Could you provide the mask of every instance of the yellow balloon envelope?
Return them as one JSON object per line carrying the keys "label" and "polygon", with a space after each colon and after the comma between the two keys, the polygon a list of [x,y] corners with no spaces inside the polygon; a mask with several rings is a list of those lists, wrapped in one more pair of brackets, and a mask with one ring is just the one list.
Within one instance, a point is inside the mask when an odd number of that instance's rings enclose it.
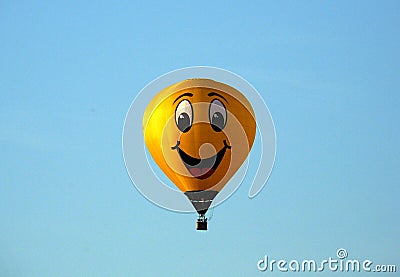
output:
{"label": "yellow balloon envelope", "polygon": [[254,112],[249,102],[243,94],[231,86],[208,79],[188,79],[168,87],[159,92],[151,101],[146,108],[143,119],[143,130],[145,143],[152,157],[159,167],[169,178],[189,199],[199,214],[198,229],[205,230],[207,226],[205,215],[213,200],[239,168],[246,158],[253,144],[256,131],[256,122]]}

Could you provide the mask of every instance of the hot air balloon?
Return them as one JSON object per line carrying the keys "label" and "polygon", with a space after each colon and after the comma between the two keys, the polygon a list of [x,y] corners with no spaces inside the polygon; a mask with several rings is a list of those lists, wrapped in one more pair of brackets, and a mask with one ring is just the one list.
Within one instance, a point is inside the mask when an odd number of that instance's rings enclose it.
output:
{"label": "hot air balloon", "polygon": [[256,123],[254,112],[250,103],[242,93],[229,85],[209,79],[187,79],[166,88],[157,93],[145,109],[143,120],[143,128],[144,140],[149,152],[156,163],[165,174],[190,201],[198,213],[197,230],[207,230],[207,222],[206,213],[215,197],[220,192],[246,159],[255,139]]}

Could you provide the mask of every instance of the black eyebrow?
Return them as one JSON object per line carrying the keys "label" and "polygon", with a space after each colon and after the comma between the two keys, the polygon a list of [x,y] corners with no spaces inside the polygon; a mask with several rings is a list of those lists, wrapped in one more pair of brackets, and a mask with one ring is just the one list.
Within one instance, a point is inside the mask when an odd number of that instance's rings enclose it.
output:
{"label": "black eyebrow", "polygon": [[192,97],[194,95],[191,93],[185,93],[181,95],[176,98],[173,103],[174,104],[177,100],[181,98],[181,97],[188,96]]}
{"label": "black eyebrow", "polygon": [[210,96],[219,96],[220,97],[228,103],[228,101],[221,95],[215,92],[211,92],[207,95]]}

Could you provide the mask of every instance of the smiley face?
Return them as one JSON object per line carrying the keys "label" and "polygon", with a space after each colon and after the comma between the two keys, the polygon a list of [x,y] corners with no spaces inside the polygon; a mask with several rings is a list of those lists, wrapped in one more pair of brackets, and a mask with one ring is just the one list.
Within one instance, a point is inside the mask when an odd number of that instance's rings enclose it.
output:
{"label": "smiley face", "polygon": [[147,106],[143,119],[144,140],[149,151],[154,160],[162,170],[182,192],[195,192],[207,190],[218,193],[234,174],[246,158],[251,148],[255,138],[256,122],[252,107],[242,93],[228,85],[207,79],[188,79],[166,88],[159,92]]}
{"label": "smiley face", "polygon": [[[170,148],[177,151],[184,165],[192,176],[199,179],[207,179],[215,172],[222,161],[223,161],[226,151],[231,149],[231,146],[228,144],[226,139],[223,139],[223,147],[214,155],[204,158],[199,158],[192,156],[184,151],[180,146],[180,140],[178,140],[175,146]],[[194,96],[193,93],[186,92],[178,96],[178,98],[173,102],[177,102],[180,98],[187,97],[191,97],[188,99],[181,100],[177,106],[175,112],[175,120],[177,128],[184,133],[188,133],[193,125],[193,118],[194,114],[192,105],[190,99]],[[209,121],[206,125],[209,123],[211,127],[216,133],[220,133],[226,125],[227,119],[227,111],[225,106],[221,100],[226,101],[225,97],[218,93],[214,92],[206,94],[210,97],[214,96],[219,97],[212,100],[209,105]],[[218,134],[212,134],[215,136]]]}

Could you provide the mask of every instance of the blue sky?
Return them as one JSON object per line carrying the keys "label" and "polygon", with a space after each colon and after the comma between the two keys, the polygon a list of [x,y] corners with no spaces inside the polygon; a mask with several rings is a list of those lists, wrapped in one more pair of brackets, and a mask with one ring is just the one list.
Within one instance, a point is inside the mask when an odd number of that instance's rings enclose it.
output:
{"label": "blue sky", "polygon": [[[396,264],[399,271],[400,227],[399,220],[400,104],[400,34],[399,3],[395,1],[261,1],[249,3],[202,2],[197,4],[178,1],[138,3],[132,1],[85,3],[81,1],[45,2],[1,1],[0,6],[0,149],[0,276],[259,276],[272,274],[259,272],[255,263],[265,255],[277,259],[323,259],[335,256],[337,248],[345,248],[353,259],[370,259],[376,264]],[[263,96],[273,117],[277,135],[277,154],[274,170],[264,190],[252,201],[246,197],[250,184],[245,182],[231,198],[216,208],[207,233],[194,231],[195,215],[174,213],[157,207],[142,197],[133,186],[125,169],[121,147],[122,129],[126,112],[135,96],[147,83],[168,71],[194,65],[216,66],[235,72],[251,82]],[[278,277],[310,274],[274,272]]]}

